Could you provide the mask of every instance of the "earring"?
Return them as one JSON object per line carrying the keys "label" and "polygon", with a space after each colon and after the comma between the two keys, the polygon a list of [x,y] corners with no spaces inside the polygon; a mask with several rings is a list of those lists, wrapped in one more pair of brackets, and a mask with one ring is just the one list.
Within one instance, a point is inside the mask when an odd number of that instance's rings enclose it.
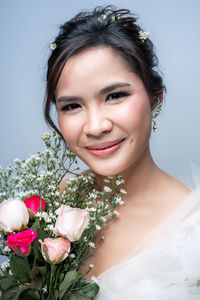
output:
{"label": "earring", "polygon": [[157,129],[157,127],[155,119],[160,113],[161,111],[162,103],[159,97],[157,97],[157,104],[155,108],[153,109],[152,114],[153,130],[155,133]]}

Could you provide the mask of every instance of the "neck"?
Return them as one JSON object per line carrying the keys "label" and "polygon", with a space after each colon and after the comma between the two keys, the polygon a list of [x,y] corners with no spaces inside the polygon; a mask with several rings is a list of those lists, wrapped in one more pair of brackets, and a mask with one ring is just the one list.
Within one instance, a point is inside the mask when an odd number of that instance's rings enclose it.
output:
{"label": "neck", "polygon": [[[124,184],[119,186],[122,188],[127,192],[125,199],[133,199],[137,196],[138,197],[139,195],[148,193],[152,188],[153,184],[158,178],[159,169],[153,160],[148,146],[147,148],[138,160],[132,165],[124,172],[120,174],[123,178],[124,180]],[[102,188],[105,184],[103,180],[105,177],[98,175],[97,176],[97,184]]]}

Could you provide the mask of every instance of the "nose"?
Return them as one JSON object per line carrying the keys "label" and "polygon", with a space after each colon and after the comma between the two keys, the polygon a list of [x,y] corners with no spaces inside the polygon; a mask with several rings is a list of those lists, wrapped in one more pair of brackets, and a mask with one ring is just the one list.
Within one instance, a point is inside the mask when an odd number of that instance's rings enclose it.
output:
{"label": "nose", "polygon": [[89,136],[95,136],[97,137],[102,135],[106,133],[111,131],[113,126],[112,123],[112,121],[107,117],[105,112],[104,112],[99,109],[97,109],[90,111],[87,115],[85,124],[84,129],[84,133]]}

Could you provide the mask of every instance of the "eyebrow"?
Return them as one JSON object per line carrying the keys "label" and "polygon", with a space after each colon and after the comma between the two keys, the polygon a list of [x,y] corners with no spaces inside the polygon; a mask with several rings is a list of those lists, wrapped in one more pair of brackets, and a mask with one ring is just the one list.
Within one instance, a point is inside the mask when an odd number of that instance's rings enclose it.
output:
{"label": "eyebrow", "polygon": [[[123,87],[131,86],[131,84],[123,82],[119,83],[115,83],[106,87],[102,88],[96,95],[96,97],[100,96],[107,93],[111,92],[118,88]],[[75,96],[62,96],[57,99],[58,104],[60,102],[65,102],[80,101],[81,99],[81,97]]]}

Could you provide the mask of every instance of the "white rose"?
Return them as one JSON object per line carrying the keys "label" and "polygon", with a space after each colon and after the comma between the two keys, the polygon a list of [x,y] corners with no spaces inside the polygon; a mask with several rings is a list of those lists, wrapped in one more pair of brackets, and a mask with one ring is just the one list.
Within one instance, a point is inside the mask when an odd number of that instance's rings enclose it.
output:
{"label": "white rose", "polygon": [[13,199],[9,198],[11,199],[5,200],[0,204],[0,231],[9,232],[19,230],[23,227],[21,226],[26,227],[29,221],[29,215],[26,207],[23,201],[22,201],[18,199]]}
{"label": "white rose", "polygon": [[87,211],[83,209],[75,208],[70,208],[72,207],[66,205],[62,205],[56,212],[58,215],[55,226],[55,230],[54,230],[56,234],[63,237],[68,238],[71,242],[79,240],[81,236],[83,231],[88,224],[89,222],[89,215]]}

